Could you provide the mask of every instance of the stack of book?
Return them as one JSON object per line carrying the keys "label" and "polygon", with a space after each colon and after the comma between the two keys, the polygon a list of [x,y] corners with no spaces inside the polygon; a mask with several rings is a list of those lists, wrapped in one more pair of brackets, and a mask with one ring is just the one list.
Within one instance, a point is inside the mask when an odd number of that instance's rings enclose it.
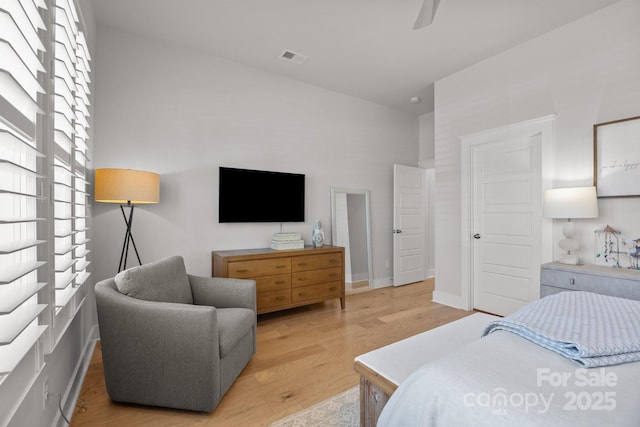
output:
{"label": "stack of book", "polygon": [[281,250],[300,249],[304,248],[304,241],[301,237],[300,233],[275,233],[272,238],[271,248],[277,250]]}

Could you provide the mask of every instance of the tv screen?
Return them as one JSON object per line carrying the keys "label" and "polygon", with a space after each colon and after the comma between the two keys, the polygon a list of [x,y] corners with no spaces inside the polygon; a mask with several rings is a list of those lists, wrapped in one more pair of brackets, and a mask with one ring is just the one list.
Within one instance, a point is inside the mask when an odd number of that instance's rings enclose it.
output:
{"label": "tv screen", "polygon": [[304,222],[305,188],[305,175],[289,173],[219,167],[219,223],[264,222]]}

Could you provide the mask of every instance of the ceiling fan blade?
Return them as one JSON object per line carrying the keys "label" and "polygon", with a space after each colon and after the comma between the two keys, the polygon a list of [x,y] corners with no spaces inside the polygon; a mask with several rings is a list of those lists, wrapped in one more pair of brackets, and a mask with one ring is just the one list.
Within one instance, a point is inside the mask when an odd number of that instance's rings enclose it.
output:
{"label": "ceiling fan blade", "polygon": [[423,28],[429,25],[433,22],[434,17],[440,2],[440,0],[424,0],[413,28],[415,30]]}

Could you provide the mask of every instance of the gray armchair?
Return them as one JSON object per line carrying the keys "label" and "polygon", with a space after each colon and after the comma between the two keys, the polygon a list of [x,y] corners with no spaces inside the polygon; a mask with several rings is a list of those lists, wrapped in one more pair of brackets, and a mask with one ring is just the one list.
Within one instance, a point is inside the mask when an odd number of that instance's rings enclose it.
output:
{"label": "gray armchair", "polygon": [[121,272],[116,277],[99,282],[95,289],[106,386],[109,395],[113,401],[209,412],[213,411],[223,396],[256,352],[256,298],[255,281],[192,276],[187,274],[182,257],[172,257]]}

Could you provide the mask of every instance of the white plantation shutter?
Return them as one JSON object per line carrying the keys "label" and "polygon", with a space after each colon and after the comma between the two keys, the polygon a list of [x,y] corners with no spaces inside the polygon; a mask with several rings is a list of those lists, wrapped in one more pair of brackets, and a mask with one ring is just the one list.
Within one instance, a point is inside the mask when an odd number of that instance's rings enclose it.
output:
{"label": "white plantation shutter", "polygon": [[55,294],[55,339],[58,340],[84,300],[84,285],[90,274],[88,270],[89,263],[88,226],[90,217],[87,192],[88,180],[87,172],[89,112],[89,64],[90,58],[84,34],[79,30],[79,16],[72,0],[55,0],[53,109],[54,113],[53,127],[54,155],[53,179],[54,186]]}
{"label": "white plantation shutter", "polygon": [[88,180],[87,167],[88,147],[89,110],[90,56],[85,37],[82,32],[78,32],[76,54],[77,59],[76,66],[76,96],[74,154],[74,184],[75,196],[74,213],[75,219],[74,226],[76,233],[74,257],[76,261],[75,268],[77,275],[76,284],[81,287],[86,281],[90,274],[87,270],[90,264],[88,257],[90,251],[88,246],[89,240],[88,236],[90,215],[89,208]]}
{"label": "white plantation shutter", "polygon": [[37,228],[40,198],[42,160],[39,160],[42,143],[37,137],[37,125],[43,91],[38,74],[45,71],[41,60],[44,47],[41,38],[46,28],[38,10],[46,6],[40,0],[3,0],[0,4],[0,384],[11,373],[26,354],[33,349],[46,326],[40,323],[39,316],[47,305],[38,303],[38,292],[48,284],[38,282],[38,269],[46,262],[38,257],[37,246],[45,242],[39,238]]}
{"label": "white plantation shutter", "polygon": [[53,350],[85,300],[85,284],[90,275],[90,267],[88,183],[90,104],[90,58],[85,37],[79,29],[80,19],[74,0],[0,0],[0,391],[8,376],[14,373],[28,385],[43,367],[45,353]]}

